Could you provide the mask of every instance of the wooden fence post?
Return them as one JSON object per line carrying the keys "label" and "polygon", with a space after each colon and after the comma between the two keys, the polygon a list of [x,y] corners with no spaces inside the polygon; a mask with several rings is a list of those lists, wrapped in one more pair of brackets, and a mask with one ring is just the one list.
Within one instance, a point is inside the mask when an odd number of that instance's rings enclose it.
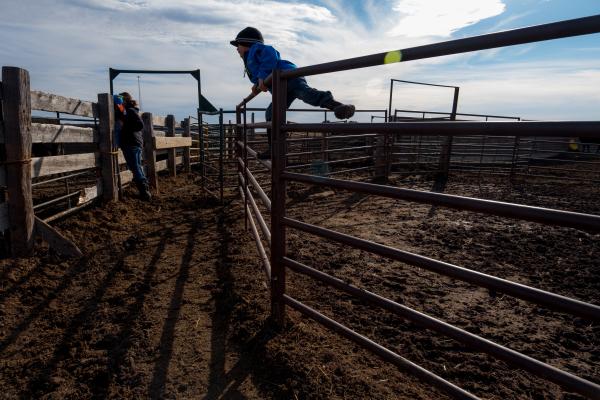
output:
{"label": "wooden fence post", "polygon": [[114,161],[118,154],[113,154],[116,147],[114,141],[114,108],[112,96],[106,93],[98,94],[99,139],[100,161],[102,189],[102,199],[105,201],[118,201],[117,179],[116,174],[120,172],[115,167],[116,163]]}
{"label": "wooden fence post", "polygon": [[31,150],[32,146],[31,127],[31,107],[29,74],[26,70],[15,67],[2,67],[4,125],[5,129],[6,175],[6,182],[8,194],[7,202],[11,250],[13,256],[29,256],[33,254],[34,236],[34,215],[32,197],[31,166]]}
{"label": "wooden fence post", "polygon": [[[183,152],[183,158],[184,170],[187,174],[191,172],[190,157],[190,147],[184,147]],[[185,137],[191,137],[190,119],[189,118],[185,118],[183,122],[183,132],[182,136]]]}
{"label": "wooden fence post", "polygon": [[147,112],[142,114],[142,119],[144,126],[143,132],[144,152],[144,157],[146,165],[146,175],[150,186],[158,193],[158,183],[156,167],[156,162],[153,123],[153,118],[152,113]]}
{"label": "wooden fence post", "polygon": [[[176,174],[176,148],[171,148],[167,150],[168,154],[168,159],[167,164],[170,176],[175,178]],[[175,137],[175,119],[173,115],[167,115],[165,122],[166,133],[165,134],[166,137]]]}

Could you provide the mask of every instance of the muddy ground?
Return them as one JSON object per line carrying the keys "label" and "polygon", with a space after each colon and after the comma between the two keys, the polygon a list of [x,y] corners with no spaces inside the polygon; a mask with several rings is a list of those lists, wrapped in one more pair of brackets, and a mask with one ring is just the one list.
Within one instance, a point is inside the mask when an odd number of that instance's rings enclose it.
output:
{"label": "muddy ground", "polygon": [[[196,176],[161,179],[161,193],[151,204],[140,202],[130,188],[123,203],[91,208],[54,225],[81,248],[86,256],[79,260],[64,260],[40,243],[35,257],[0,263],[0,398],[40,398],[323,399],[444,399],[444,395],[291,310],[287,326],[278,333],[270,322],[267,285],[250,234],[245,231],[239,201],[228,202],[223,206],[201,194]],[[600,305],[600,236],[579,231],[328,190],[292,185],[289,192],[290,216],[364,238]],[[600,326],[415,268],[290,231],[288,251],[291,257],[350,282],[593,381],[600,382]],[[454,341],[376,309],[294,273],[288,273],[289,294],[482,398],[576,399],[580,397],[525,372],[468,349]],[[599,187],[571,184],[474,182],[468,177],[452,177],[445,192],[600,214]],[[417,176],[392,183],[412,188],[431,189],[432,183]]]}

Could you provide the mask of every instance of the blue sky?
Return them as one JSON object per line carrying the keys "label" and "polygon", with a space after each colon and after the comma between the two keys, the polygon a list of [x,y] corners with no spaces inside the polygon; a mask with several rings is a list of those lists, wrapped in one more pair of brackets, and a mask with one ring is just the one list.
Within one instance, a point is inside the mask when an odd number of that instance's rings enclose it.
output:
{"label": "blue sky", "polygon": [[[244,26],[255,26],[263,32],[267,43],[274,45],[284,57],[301,66],[555,21],[600,14],[600,0],[369,0],[361,1],[315,0],[310,1],[254,0],[53,0],[0,0],[0,64],[23,67],[30,71],[32,88],[93,101],[98,93],[108,91],[108,67],[144,69],[201,69],[203,93],[215,106],[230,109],[249,93],[250,83],[243,76],[242,62],[229,42]],[[310,77],[308,82],[317,88],[331,90],[338,100],[355,103],[358,108],[387,109],[390,78],[460,86],[459,112],[511,115],[534,119],[598,120],[600,111],[600,34],[558,40]],[[173,113],[180,119],[194,112],[196,106],[195,81],[189,76],[142,76],[141,81],[143,110],[159,114]],[[395,87],[394,108],[449,111],[453,93],[446,89],[413,87],[408,84]],[[127,90],[137,95],[137,77],[121,75],[115,82],[116,91]],[[263,93],[251,105],[266,106],[270,99]],[[292,107],[306,107],[297,100]]]}

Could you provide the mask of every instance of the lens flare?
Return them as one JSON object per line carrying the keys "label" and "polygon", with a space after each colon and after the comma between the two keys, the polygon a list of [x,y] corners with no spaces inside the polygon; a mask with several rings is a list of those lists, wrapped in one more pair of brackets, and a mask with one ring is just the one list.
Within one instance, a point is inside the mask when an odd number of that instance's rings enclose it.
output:
{"label": "lens flare", "polygon": [[398,51],[391,51],[386,54],[384,58],[384,64],[388,64],[393,63],[400,62],[402,58],[402,54],[400,50],[396,50]]}

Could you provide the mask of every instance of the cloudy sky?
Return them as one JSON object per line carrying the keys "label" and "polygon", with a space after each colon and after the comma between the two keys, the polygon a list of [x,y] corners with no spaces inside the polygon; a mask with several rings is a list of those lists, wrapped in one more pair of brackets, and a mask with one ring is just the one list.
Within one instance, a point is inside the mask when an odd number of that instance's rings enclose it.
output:
{"label": "cloudy sky", "polygon": [[[203,94],[217,107],[230,109],[249,93],[250,83],[243,75],[243,65],[235,50],[228,42],[245,26],[254,26],[262,31],[266,42],[276,47],[285,58],[303,66],[555,21],[600,14],[600,0],[369,0],[359,1],[323,0],[38,0],[0,1],[0,64],[29,69],[33,89],[91,100],[100,92],[108,92],[108,68],[201,70]],[[578,119],[597,120],[600,112],[600,34],[558,40],[310,77],[308,82],[314,87],[331,90],[339,100],[356,104],[357,108],[384,109],[388,106],[390,78],[460,86],[459,112],[518,116],[534,119]],[[159,114],[173,113],[180,119],[194,112],[196,105],[196,84],[191,76],[140,75],[143,110]],[[393,108],[446,111],[451,109],[452,93],[449,89],[396,85]],[[127,90],[138,96],[137,75],[121,75],[115,81],[115,91]],[[257,107],[268,105],[270,98],[264,93],[251,104]],[[305,107],[299,100],[292,107]]]}

